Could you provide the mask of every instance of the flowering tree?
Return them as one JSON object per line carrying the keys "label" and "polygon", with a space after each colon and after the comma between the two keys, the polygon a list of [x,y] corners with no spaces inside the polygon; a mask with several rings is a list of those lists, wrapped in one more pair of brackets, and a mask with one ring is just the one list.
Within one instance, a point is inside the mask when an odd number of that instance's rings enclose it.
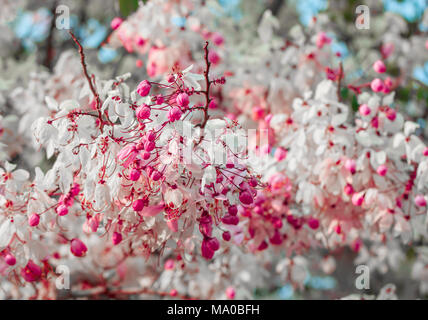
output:
{"label": "flowering tree", "polygon": [[[372,274],[397,270],[410,251],[416,252],[411,277],[420,280],[420,294],[427,294],[427,221],[428,149],[420,115],[426,115],[426,82],[410,70],[423,64],[427,57],[428,41],[426,31],[401,34],[408,27],[402,18],[387,12],[375,18],[396,23],[382,35],[363,33],[369,44],[359,45],[359,35],[348,40],[347,53],[337,47],[356,27],[322,14],[310,18],[306,25],[280,26],[281,7],[251,9],[216,1],[193,1],[145,0],[127,17],[111,19],[110,30],[98,48],[122,51],[122,59],[135,63],[130,70],[117,70],[112,77],[91,64],[91,52],[73,30],[61,34],[73,48],[60,53],[53,68],[28,75],[29,66],[11,80],[10,88],[0,100],[4,107],[1,123],[0,222],[0,269],[2,298],[84,298],[175,297],[183,299],[253,298],[255,290],[263,291],[287,285],[300,292],[306,288],[313,269],[332,275],[343,251],[351,252],[355,264],[368,266]],[[396,298],[396,286],[387,285],[376,298]],[[349,291],[333,296],[360,299]],[[14,13],[16,3],[10,2],[7,9]],[[237,22],[236,9],[243,15]]]}

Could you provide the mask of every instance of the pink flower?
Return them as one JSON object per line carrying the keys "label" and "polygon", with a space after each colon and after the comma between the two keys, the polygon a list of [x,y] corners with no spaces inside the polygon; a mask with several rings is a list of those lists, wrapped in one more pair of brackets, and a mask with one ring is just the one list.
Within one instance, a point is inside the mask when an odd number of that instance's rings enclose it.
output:
{"label": "pink flower", "polygon": [[359,112],[362,116],[366,116],[370,114],[371,112],[371,110],[367,104],[361,104],[359,108]]}
{"label": "pink flower", "polygon": [[375,92],[379,92],[383,91],[384,87],[384,84],[381,79],[377,78],[371,82],[371,89]]}
{"label": "pink flower", "polygon": [[281,235],[279,231],[275,229],[274,234],[269,240],[271,244],[275,245],[279,245],[281,244],[283,240]]}
{"label": "pink flower", "polygon": [[33,282],[39,279],[42,273],[42,271],[41,267],[40,267],[31,260],[29,260],[27,264],[21,271],[21,276],[28,282]]}
{"label": "pink flower", "polygon": [[148,95],[151,89],[151,85],[149,81],[145,80],[144,80],[138,85],[137,89],[137,93],[141,96],[144,97]]}
{"label": "pink flower", "polygon": [[414,200],[415,204],[420,207],[425,207],[427,204],[425,197],[422,195],[417,195]]}
{"label": "pink flower", "polygon": [[185,93],[181,93],[177,95],[176,99],[176,103],[181,107],[187,107],[189,104],[189,96]]}
{"label": "pink flower", "polygon": [[385,176],[388,170],[386,165],[380,165],[377,169],[377,173],[381,176]]}
{"label": "pink flower", "polygon": [[316,42],[317,47],[320,49],[322,49],[325,44],[327,44],[331,43],[331,39],[327,36],[325,32],[320,32],[317,37]]}
{"label": "pink flower", "polygon": [[373,69],[378,73],[382,73],[386,72],[386,67],[383,61],[381,60],[377,60],[373,65]]}
{"label": "pink flower", "polygon": [[28,219],[28,222],[31,227],[34,227],[38,225],[40,221],[40,217],[37,213],[33,213],[33,215],[32,213]]}
{"label": "pink flower", "polygon": [[112,236],[112,241],[113,245],[118,245],[122,240],[122,234],[117,232],[114,232]]}
{"label": "pink flower", "polygon": [[170,122],[174,122],[180,119],[182,115],[182,111],[177,107],[172,107],[168,112],[167,117]]}
{"label": "pink flower", "polygon": [[147,119],[150,117],[151,111],[150,107],[145,104],[142,104],[141,106],[136,109],[136,115],[138,119],[143,120]]}
{"label": "pink flower", "polygon": [[85,244],[80,240],[76,238],[75,238],[71,240],[70,249],[71,253],[76,256],[78,257],[82,257],[86,254],[87,250],[87,248]]}
{"label": "pink flower", "polygon": [[124,21],[119,17],[115,17],[111,22],[111,28],[114,30],[118,29],[122,23]]}

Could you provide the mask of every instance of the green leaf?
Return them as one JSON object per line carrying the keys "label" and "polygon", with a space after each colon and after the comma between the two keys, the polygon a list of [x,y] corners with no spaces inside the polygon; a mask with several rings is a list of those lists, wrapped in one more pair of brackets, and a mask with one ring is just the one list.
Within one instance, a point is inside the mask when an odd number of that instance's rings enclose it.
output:
{"label": "green leaf", "polygon": [[119,5],[120,11],[123,17],[127,17],[128,16],[132,13],[137,10],[138,6],[138,0],[119,0]]}

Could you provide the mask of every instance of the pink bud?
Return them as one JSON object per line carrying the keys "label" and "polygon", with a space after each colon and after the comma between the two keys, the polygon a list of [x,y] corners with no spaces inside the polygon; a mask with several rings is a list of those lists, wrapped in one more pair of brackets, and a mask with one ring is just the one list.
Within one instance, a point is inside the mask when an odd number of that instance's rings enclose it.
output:
{"label": "pink bud", "polygon": [[362,104],[359,108],[359,112],[362,116],[366,116],[370,114],[371,112],[371,110],[367,104]]}
{"label": "pink bud", "polygon": [[208,106],[209,109],[217,109],[218,105],[217,104],[216,99],[212,99],[214,100],[211,100]]}
{"label": "pink bud", "polygon": [[347,184],[344,188],[344,193],[348,195],[349,195],[353,194],[354,190],[352,186],[353,185]]}
{"label": "pink bud", "polygon": [[180,107],[184,107],[188,106],[189,102],[189,96],[185,93],[179,93],[176,98],[176,102]]}
{"label": "pink bud", "polygon": [[138,85],[137,89],[137,93],[141,96],[143,97],[148,95],[151,89],[151,85],[149,81],[145,80],[144,80]]}
{"label": "pink bud", "polygon": [[345,167],[351,174],[355,174],[356,170],[356,163],[354,159],[347,159],[345,163]]}
{"label": "pink bud", "polygon": [[142,154],[144,160],[148,160],[149,159],[151,155],[150,152],[146,151],[145,150]]}
{"label": "pink bud", "polygon": [[424,207],[428,204],[427,203],[424,196],[422,195],[417,195],[414,200],[416,205],[420,207]]}
{"label": "pink bud", "polygon": [[138,199],[136,200],[132,203],[132,207],[134,210],[135,211],[139,212],[140,210],[141,212],[144,207],[144,200],[142,199]]}
{"label": "pink bud", "polygon": [[378,73],[384,73],[386,71],[386,67],[383,61],[381,60],[377,60],[373,65],[373,69]]}
{"label": "pink bud", "polygon": [[214,63],[212,64],[216,64],[220,62],[220,57],[217,53],[217,52],[213,50],[209,50],[208,57],[209,62]]}
{"label": "pink bud", "polygon": [[381,46],[381,52],[383,56],[384,59],[387,59],[393,52],[395,48],[393,43],[386,43]]}
{"label": "pink bud", "polygon": [[171,289],[170,292],[170,296],[174,297],[177,296],[178,292],[176,289]]}
{"label": "pink bud", "polygon": [[214,251],[210,248],[207,241],[205,240],[202,241],[201,250],[202,256],[206,259],[211,260],[214,254]]}
{"label": "pink bud", "polygon": [[238,212],[238,209],[236,205],[231,205],[230,207],[229,205],[228,212],[229,214],[233,216],[236,216]]}
{"label": "pink bud", "polygon": [[362,193],[354,193],[352,197],[352,203],[356,206],[361,206],[363,204],[364,198],[364,194]]}
{"label": "pink bud", "polygon": [[227,298],[232,300],[233,299],[235,298],[235,289],[232,287],[228,287],[226,290],[226,294]]}
{"label": "pink bud", "polygon": [[223,240],[228,241],[230,241],[231,237],[231,236],[230,232],[226,231],[224,232],[223,232],[222,236]]}
{"label": "pink bud", "polygon": [[331,43],[331,39],[327,36],[325,32],[320,32],[317,37],[316,42],[317,47],[320,49],[322,49],[325,44],[327,44]]}
{"label": "pink bud", "polygon": [[74,183],[72,189],[71,187],[71,191],[70,191],[72,196],[77,196],[80,192],[80,185],[76,183]]}
{"label": "pink bud", "polygon": [[80,240],[76,238],[75,238],[71,240],[70,250],[72,254],[78,257],[81,257],[85,255],[87,251],[87,248],[85,244]]}
{"label": "pink bud", "polygon": [[381,79],[377,78],[371,82],[371,89],[375,92],[379,92],[383,91],[384,87],[384,84]]}
{"label": "pink bud", "polygon": [[425,147],[424,151],[423,149],[423,154],[424,156],[428,156],[428,147]]}
{"label": "pink bud", "polygon": [[388,169],[386,165],[380,165],[377,169],[377,173],[381,176],[385,176],[388,170]]}
{"label": "pink bud", "polygon": [[249,205],[253,203],[253,198],[248,191],[244,191],[239,194],[239,199],[243,205]]}
{"label": "pink bud", "polygon": [[138,38],[137,36],[136,44],[139,46],[144,46],[144,45],[146,42],[146,40],[140,36]]}
{"label": "pink bud", "polygon": [[222,221],[224,224],[231,225],[237,225],[239,222],[239,218],[236,216],[235,216],[228,214],[229,215],[225,215],[222,219]]}
{"label": "pink bud", "polygon": [[111,22],[111,27],[114,31],[115,30],[122,24],[123,20],[119,17],[115,17]]}
{"label": "pink bud", "polygon": [[112,241],[113,245],[118,245],[122,240],[122,234],[117,232],[114,232],[112,236]]}
{"label": "pink bud", "polygon": [[281,235],[278,230],[275,230],[274,233],[273,237],[269,239],[270,243],[272,243],[274,245],[280,245],[282,242],[283,241]]}
{"label": "pink bud", "polygon": [[141,120],[144,120],[149,118],[151,113],[151,111],[150,107],[145,104],[142,104],[141,106],[136,109],[136,117]]}
{"label": "pink bud", "polygon": [[253,120],[259,120],[263,118],[264,118],[264,109],[259,106],[255,106],[257,107],[253,107],[252,112],[252,116]]}
{"label": "pink bud", "polygon": [[16,259],[14,255],[13,257],[13,255],[9,253],[5,255],[4,259],[7,265],[12,266],[16,264]]}
{"label": "pink bud", "polygon": [[28,222],[31,227],[34,227],[38,225],[40,221],[40,217],[37,213],[33,213],[33,215],[32,213],[28,219]]}
{"label": "pink bud", "polygon": [[41,267],[40,267],[31,260],[29,260],[27,264],[21,271],[21,276],[28,282],[33,282],[39,279],[42,273],[42,271]]}
{"label": "pink bud", "polygon": [[310,228],[315,230],[318,229],[319,225],[319,220],[315,218],[310,218],[308,221],[308,225]]}
{"label": "pink bud", "polygon": [[208,240],[207,241],[208,245],[211,250],[215,251],[219,250],[220,246],[220,244],[217,238],[214,237]]}
{"label": "pink bud", "polygon": [[258,182],[256,178],[252,177],[248,180],[248,184],[252,187],[254,188],[255,187],[258,185]]}
{"label": "pink bud", "polygon": [[388,109],[385,113],[387,118],[391,121],[394,121],[396,118],[396,110],[392,108],[388,108]]}
{"label": "pink bud", "polygon": [[224,39],[222,35],[220,33],[216,32],[215,31],[212,35],[212,40],[215,45],[219,46],[223,44],[224,43]]}
{"label": "pink bud", "polygon": [[148,152],[150,152],[154,150],[156,146],[156,144],[152,141],[146,141],[144,144],[144,149]]}
{"label": "pink bud", "polygon": [[136,62],[136,66],[137,68],[141,68],[143,65],[143,61],[141,59],[137,59]]}
{"label": "pink bud", "polygon": [[164,97],[160,94],[156,96],[156,104],[160,105],[164,103]]}
{"label": "pink bud", "polygon": [[174,122],[180,119],[182,115],[180,108],[176,107],[172,107],[168,112],[167,117],[170,122]]}
{"label": "pink bud", "polygon": [[68,207],[64,205],[59,205],[56,209],[56,211],[59,216],[63,216],[68,214]]}
{"label": "pink bud", "polygon": [[141,174],[140,171],[134,168],[130,171],[129,175],[129,179],[132,181],[137,181],[139,178]]}
{"label": "pink bud", "polygon": [[279,147],[275,149],[274,157],[277,161],[281,161],[285,159],[287,155],[287,150],[283,149],[285,148]]}
{"label": "pink bud", "polygon": [[154,181],[157,181],[161,179],[162,175],[159,171],[155,170],[156,171],[153,171],[151,175],[151,179]]}
{"label": "pink bud", "polygon": [[169,259],[165,262],[164,267],[165,270],[170,270],[174,269],[174,266],[175,264],[173,259]]}
{"label": "pink bud", "polygon": [[174,75],[170,74],[167,76],[167,82],[171,83],[175,81],[175,79]]}

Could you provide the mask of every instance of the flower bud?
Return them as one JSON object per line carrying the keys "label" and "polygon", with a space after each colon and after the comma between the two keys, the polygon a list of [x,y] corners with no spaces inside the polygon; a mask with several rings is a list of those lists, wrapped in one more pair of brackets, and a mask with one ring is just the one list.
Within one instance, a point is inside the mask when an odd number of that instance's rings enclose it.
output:
{"label": "flower bud", "polygon": [[416,205],[420,207],[425,207],[427,204],[425,197],[422,195],[417,195],[414,200]]}
{"label": "flower bud", "polygon": [[188,97],[187,93],[181,93],[177,95],[176,99],[176,103],[181,107],[187,107],[189,104],[189,95]]}
{"label": "flower bud", "polygon": [[111,24],[110,24],[112,29],[115,30],[119,28],[123,21],[120,17],[114,17],[116,18],[112,19]]}
{"label": "flower bud", "polygon": [[386,72],[386,67],[383,61],[381,60],[377,60],[373,65],[373,69],[378,73],[382,73]]}
{"label": "flower bud", "polygon": [[253,198],[249,192],[248,191],[244,191],[239,194],[239,199],[243,205],[249,205],[253,203]]}
{"label": "flower bud", "polygon": [[133,207],[134,211],[137,211],[138,212],[143,210],[144,206],[144,200],[142,199],[138,199],[136,200],[132,203],[132,209]]}
{"label": "flower bud", "polygon": [[371,113],[371,109],[369,108],[367,104],[362,104],[359,108],[359,112],[362,116],[366,116],[370,114]]}
{"label": "flower bud", "polygon": [[117,232],[114,232],[112,236],[112,241],[113,245],[118,245],[122,240],[122,234]]}
{"label": "flower bud", "polygon": [[78,257],[82,257],[86,254],[87,250],[87,248],[85,244],[80,240],[76,238],[75,238],[71,240],[70,249],[71,253],[76,256]]}
{"label": "flower bud", "polygon": [[377,169],[377,173],[381,176],[385,176],[388,170],[386,166],[387,165],[380,165]]}
{"label": "flower bud", "polygon": [[379,92],[383,91],[384,87],[384,84],[381,79],[377,78],[371,82],[371,89],[375,92]]}
{"label": "flower bud", "polygon": [[32,213],[28,219],[28,222],[31,227],[34,227],[38,225],[40,221],[40,217],[37,213],[33,213],[33,215]]}
{"label": "flower bud", "polygon": [[355,174],[356,170],[356,163],[354,159],[347,159],[345,163],[345,167],[351,174]]}
{"label": "flower bud", "polygon": [[13,254],[7,253],[4,258],[5,262],[10,266],[12,266],[16,264],[16,260],[15,256],[11,255]]}
{"label": "flower bud", "polygon": [[132,181],[137,181],[140,177],[141,174],[139,170],[134,168],[130,171],[129,175],[129,179]]}
{"label": "flower bud", "polygon": [[56,209],[56,211],[59,216],[63,216],[68,214],[68,207],[62,204],[63,205],[59,205]]}
{"label": "flower bud", "polygon": [[149,81],[145,80],[144,80],[138,85],[137,89],[137,93],[141,96],[144,97],[148,95],[151,89],[151,85]]}
{"label": "flower bud", "polygon": [[150,107],[145,104],[142,104],[141,106],[136,109],[136,117],[141,120],[144,120],[149,118],[151,113],[151,111]]}
{"label": "flower bud", "polygon": [[28,282],[33,282],[39,279],[42,273],[42,271],[41,267],[36,264],[31,260],[29,260],[27,264],[21,271],[21,276]]}

